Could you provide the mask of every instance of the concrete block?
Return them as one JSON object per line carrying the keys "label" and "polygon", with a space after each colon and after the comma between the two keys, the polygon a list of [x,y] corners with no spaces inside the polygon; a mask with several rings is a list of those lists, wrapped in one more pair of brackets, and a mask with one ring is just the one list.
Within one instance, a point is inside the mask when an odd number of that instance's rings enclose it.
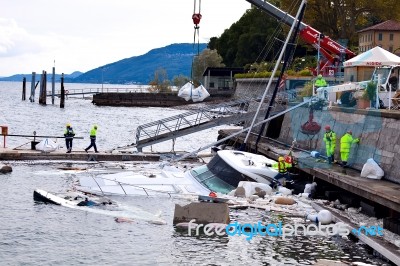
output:
{"label": "concrete block", "polygon": [[176,204],[174,213],[173,224],[181,223],[184,222],[188,222],[195,219],[197,224],[220,223],[228,224],[230,222],[228,205],[224,203],[218,203],[198,202],[194,202],[187,205],[183,206]]}

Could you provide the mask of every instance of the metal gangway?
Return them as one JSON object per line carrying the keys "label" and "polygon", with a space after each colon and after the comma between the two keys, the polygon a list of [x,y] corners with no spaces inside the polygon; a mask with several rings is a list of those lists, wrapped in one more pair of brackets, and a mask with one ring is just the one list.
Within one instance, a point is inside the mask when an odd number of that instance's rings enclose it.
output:
{"label": "metal gangway", "polygon": [[[138,151],[141,152],[143,147],[150,146],[162,142],[175,139],[182,136],[200,131],[218,126],[237,123],[250,120],[255,115],[255,111],[246,111],[250,102],[260,102],[259,98],[255,99],[247,99],[233,100],[226,103],[208,106],[152,122],[141,125],[136,129],[136,141],[135,145]],[[287,103],[290,98],[287,93],[279,93],[277,99],[274,104],[274,112],[282,111],[287,107],[283,106]],[[264,102],[269,103],[269,97]],[[267,108],[266,103],[265,110]]]}

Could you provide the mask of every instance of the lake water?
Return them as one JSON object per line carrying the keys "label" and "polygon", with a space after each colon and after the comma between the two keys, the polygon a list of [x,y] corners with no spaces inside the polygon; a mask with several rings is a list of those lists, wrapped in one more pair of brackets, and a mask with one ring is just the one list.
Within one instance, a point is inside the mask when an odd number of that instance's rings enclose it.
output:
{"label": "lake water", "polygon": [[[100,171],[120,169],[124,167],[135,168],[157,167],[158,164],[109,162],[105,163],[26,161],[28,162],[9,162],[13,168],[13,173],[5,175],[0,175],[1,183],[2,206],[0,210],[0,265],[185,265],[311,265],[318,259],[342,259],[348,261],[358,261],[380,265],[385,265],[382,261],[371,255],[363,245],[338,237],[299,237],[283,239],[276,237],[255,237],[248,242],[243,236],[208,237],[204,235],[196,237],[175,230],[172,224],[174,203],[187,203],[187,201],[168,198],[142,197],[113,197],[113,199],[125,205],[133,206],[154,214],[160,212],[167,225],[156,225],[139,218],[132,223],[116,223],[113,217],[51,205],[40,204],[33,201],[33,190],[37,188],[57,192],[64,192],[72,187],[78,176]],[[99,150],[105,150],[133,142],[136,127],[140,124],[178,114],[184,111],[167,108],[146,108],[102,107],[94,106],[90,100],[70,97],[66,102],[65,110],[55,105],[40,106],[37,102],[21,101],[21,84],[10,82],[0,82],[0,124],[9,126],[9,134],[29,134],[36,130],[38,135],[62,136],[66,122],[72,124],[78,136],[86,137],[86,140],[74,140],[74,149],[81,150],[89,143],[87,136],[92,123],[99,125],[98,138]],[[175,150],[193,150],[217,140],[217,128],[176,140]],[[254,209],[232,211],[231,220],[256,222],[261,219],[274,222],[275,216]],[[28,138],[8,137],[7,142],[8,147],[15,147],[30,142]],[[171,142],[152,147],[157,151],[170,151]],[[88,86],[84,84],[66,84],[66,89],[81,88]],[[74,171],[61,170],[67,166],[84,170]]]}

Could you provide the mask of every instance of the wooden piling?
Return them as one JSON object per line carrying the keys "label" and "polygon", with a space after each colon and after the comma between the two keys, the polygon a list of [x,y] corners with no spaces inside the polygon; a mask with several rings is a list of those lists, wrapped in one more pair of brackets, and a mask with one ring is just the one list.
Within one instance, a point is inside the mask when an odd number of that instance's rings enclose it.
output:
{"label": "wooden piling", "polygon": [[26,77],[23,77],[23,81],[22,96],[22,101],[25,101],[26,99]]}
{"label": "wooden piling", "polygon": [[60,104],[60,108],[64,108],[65,95],[64,84],[64,73],[62,73],[61,80],[61,95]]}
{"label": "wooden piling", "polygon": [[42,104],[42,99],[43,83],[44,83],[43,78],[43,70],[42,73],[40,77],[40,81],[39,94],[39,104]]}
{"label": "wooden piling", "polygon": [[36,73],[34,72],[32,72],[31,87],[31,93],[29,98],[30,102],[34,102],[35,94],[35,87],[36,89],[35,83],[36,79],[35,81]]}
{"label": "wooden piling", "polygon": [[54,105],[55,101],[55,67],[53,67],[52,70],[52,105]]}
{"label": "wooden piling", "polygon": [[41,77],[40,93],[39,96],[39,104],[46,105],[46,101],[47,95],[46,96],[47,84],[47,76],[46,71],[43,71]]}

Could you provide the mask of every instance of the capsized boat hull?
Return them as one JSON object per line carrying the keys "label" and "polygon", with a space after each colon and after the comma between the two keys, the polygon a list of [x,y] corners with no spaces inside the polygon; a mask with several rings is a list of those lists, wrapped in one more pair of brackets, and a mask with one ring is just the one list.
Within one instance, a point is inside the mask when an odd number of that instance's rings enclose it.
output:
{"label": "capsized boat hull", "polygon": [[[160,216],[161,214],[154,214],[134,206],[131,206],[119,204],[106,198],[96,197],[92,197],[86,201],[86,196],[76,192],[66,193],[66,198],[40,189],[35,189],[33,194],[35,202],[37,201],[59,205],[70,208],[89,212],[99,214],[120,218],[125,218],[141,220],[156,224],[167,224]],[[82,202],[91,202],[96,204],[93,205],[81,205]]]}

